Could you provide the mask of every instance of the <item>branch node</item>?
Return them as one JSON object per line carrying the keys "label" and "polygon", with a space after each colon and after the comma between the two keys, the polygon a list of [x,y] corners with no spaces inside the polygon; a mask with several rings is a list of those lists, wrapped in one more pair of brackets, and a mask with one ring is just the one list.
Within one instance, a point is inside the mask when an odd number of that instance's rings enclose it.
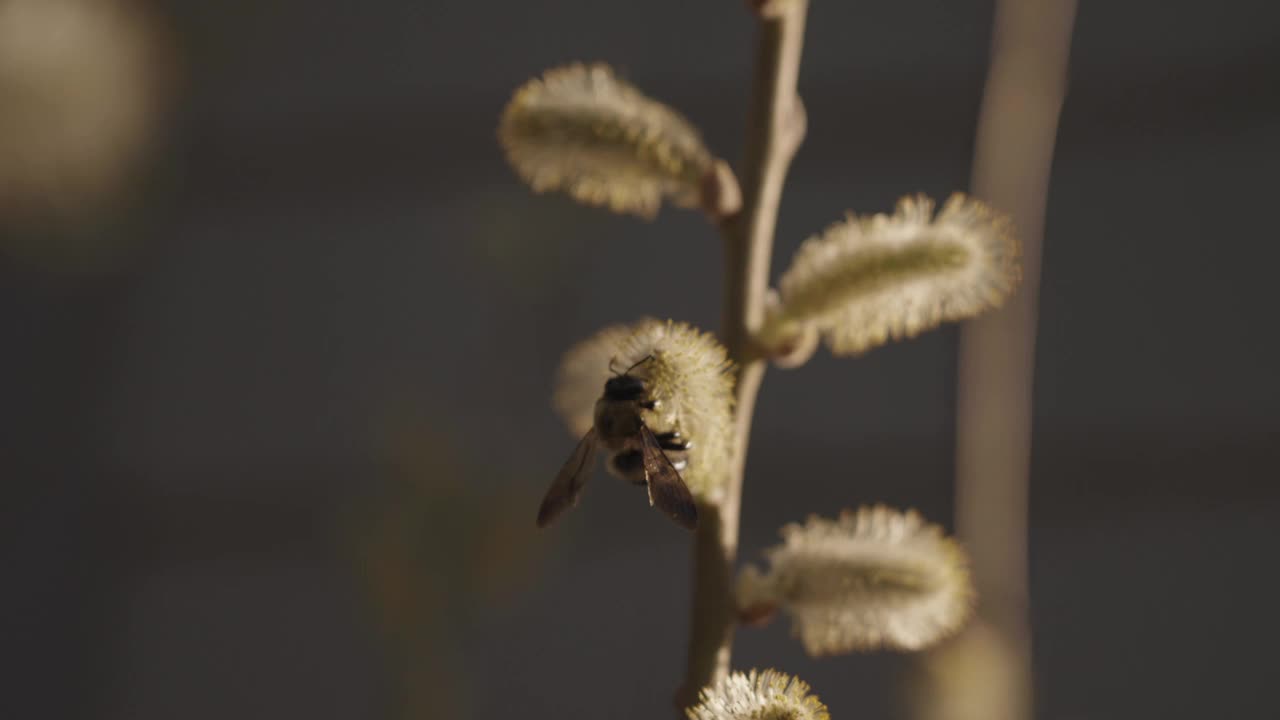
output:
{"label": "branch node", "polygon": [[807,112],[804,104],[799,95],[795,95],[787,110],[781,129],[781,137],[784,151],[788,159],[792,158],[802,144],[807,134]]}
{"label": "branch node", "polygon": [[747,0],[748,8],[761,19],[774,20],[781,18],[788,10],[788,6],[793,4],[794,0]]}
{"label": "branch node", "polygon": [[737,214],[742,206],[742,193],[737,179],[728,163],[721,159],[717,159],[710,170],[703,177],[701,191],[701,206],[705,213],[713,220],[719,221]]}
{"label": "branch node", "polygon": [[797,334],[770,348],[768,352],[768,356],[776,367],[783,369],[794,369],[802,366],[808,362],[816,352],[819,342],[819,333],[817,327],[812,324],[805,324]]}
{"label": "branch node", "polygon": [[749,627],[763,627],[769,625],[777,615],[779,608],[776,603],[761,603],[738,608],[737,616],[739,624]]}
{"label": "branch node", "polygon": [[[782,369],[793,369],[804,365],[815,353],[819,343],[820,334],[816,325],[812,323],[805,323],[801,325],[789,324],[787,332],[779,333],[770,329],[777,326],[766,321],[765,328],[752,338],[752,345],[755,349],[758,357],[770,359],[774,365]],[[765,296],[766,318],[776,318],[781,309],[781,300],[778,292],[771,288]]]}

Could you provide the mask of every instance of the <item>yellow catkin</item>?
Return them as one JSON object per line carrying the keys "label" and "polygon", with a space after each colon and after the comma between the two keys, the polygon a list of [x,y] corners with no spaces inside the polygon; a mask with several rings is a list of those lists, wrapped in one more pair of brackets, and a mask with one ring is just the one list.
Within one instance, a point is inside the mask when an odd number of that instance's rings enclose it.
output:
{"label": "yellow catkin", "polygon": [[869,506],[842,513],[835,521],[813,516],[803,525],[791,524],[782,529],[783,544],[767,550],[768,572],[747,566],[738,579],[737,600],[740,607],[777,606],[793,617],[793,629],[808,653],[816,656],[878,649],[919,650],[960,629],[970,616],[974,594],[966,556],[960,545],[914,511],[901,512],[882,506]]}
{"label": "yellow catkin", "polygon": [[809,685],[801,680],[776,670],[768,669],[763,671],[733,672],[716,684],[701,690],[699,702],[686,710],[686,716],[690,720],[830,720],[828,709],[811,691]]}
{"label": "yellow catkin", "polygon": [[693,443],[688,453],[688,467],[680,474],[695,496],[704,501],[715,502],[731,459],[732,445],[733,378],[725,349],[713,336],[684,323],[646,318],[631,325],[609,326],[566,352],[559,371],[552,403],[574,436],[580,436],[591,427],[594,405],[609,378],[634,366],[629,373],[644,380],[649,396],[658,402],[655,410],[643,412],[646,423],[657,433],[675,430]]}
{"label": "yellow catkin", "polygon": [[760,336],[765,345],[783,343],[806,326],[817,327],[835,355],[856,355],[895,339],[912,336],[946,322],[967,318],[998,305],[1015,289],[1019,278],[1018,244],[1011,234],[1009,220],[978,201],[956,193],[934,218],[932,201],[924,196],[910,196],[900,200],[894,215],[853,216],[805,242],[780,280],[780,301],[769,314]]}
{"label": "yellow catkin", "polygon": [[655,216],[664,196],[679,206],[692,207],[700,204],[702,182],[714,163],[697,130],[677,112],[645,95],[602,64],[574,64],[552,69],[518,89],[503,112],[498,135],[513,169],[538,192],[563,190],[582,203],[647,217]]}

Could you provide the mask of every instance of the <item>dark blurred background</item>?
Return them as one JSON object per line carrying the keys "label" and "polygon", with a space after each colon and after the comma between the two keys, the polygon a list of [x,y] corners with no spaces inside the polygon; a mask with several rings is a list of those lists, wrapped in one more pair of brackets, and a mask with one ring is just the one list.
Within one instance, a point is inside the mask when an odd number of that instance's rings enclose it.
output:
{"label": "dark blurred background", "polygon": [[[482,3],[178,0],[143,6],[148,71],[75,111],[90,119],[127,89],[148,97],[143,158],[107,195],[0,202],[0,475],[4,481],[0,717],[71,718],[666,717],[683,669],[689,583],[688,541],[620,482],[597,478],[581,508],[550,531],[535,533],[532,516],[544,488],[574,445],[548,405],[559,353],[603,325],[651,314],[714,328],[719,320],[720,254],[716,232],[698,215],[666,209],[653,224],[577,206],[560,196],[534,197],[506,166],[494,136],[498,114],[514,88],[545,68],[573,60],[602,60],[697,123],[718,155],[740,159],[755,24],[736,1]],[[1049,204],[1038,355],[1031,551],[1038,716],[1051,719],[1261,717],[1273,711],[1280,503],[1280,349],[1275,330],[1277,164],[1280,160],[1280,14],[1272,3],[1130,1],[1081,3]],[[901,194],[965,189],[989,42],[991,2],[814,0],[800,84],[810,124],[783,202],[775,264],[844,211],[888,211]],[[821,355],[799,372],[770,371],[760,399],[745,493],[743,555],[754,561],[784,522],[873,500],[914,507],[950,527],[956,329],[952,327],[848,361]],[[735,667],[775,666],[808,679],[836,717],[904,718],[905,655],[807,659],[782,624],[739,634]]]}

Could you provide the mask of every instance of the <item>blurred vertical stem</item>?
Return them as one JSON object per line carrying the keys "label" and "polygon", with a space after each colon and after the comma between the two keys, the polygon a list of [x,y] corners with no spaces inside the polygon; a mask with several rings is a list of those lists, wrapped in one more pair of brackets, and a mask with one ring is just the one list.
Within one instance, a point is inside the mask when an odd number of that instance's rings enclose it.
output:
{"label": "blurred vertical stem", "polygon": [[1011,215],[1023,248],[1023,281],[1020,289],[1001,310],[969,322],[961,331],[958,368],[956,476],[957,530],[971,553],[982,620],[1000,636],[1001,643],[1013,654],[1010,665],[1019,676],[1007,679],[1012,697],[990,699],[996,707],[982,709],[986,717],[1031,718],[1032,699],[1028,582],[1028,510],[1034,353],[1045,208],[1058,120],[1065,94],[1070,43],[1076,7],[1076,0],[997,0],[989,69],[976,135],[972,193]]}
{"label": "blurred vertical stem", "polygon": [[751,104],[748,115],[746,152],[741,177],[743,204],[739,212],[721,222],[725,254],[725,288],[722,331],[727,348],[737,367],[734,457],[720,504],[701,507],[694,552],[694,584],[686,677],[675,701],[682,709],[696,700],[698,690],[723,678],[728,674],[736,618],[732,600],[732,581],[738,541],[742,486],[754,406],[766,365],[755,350],[752,339],[763,319],[777,215],[787,169],[805,134],[805,114],[796,90],[808,0],[750,1],[760,19]]}

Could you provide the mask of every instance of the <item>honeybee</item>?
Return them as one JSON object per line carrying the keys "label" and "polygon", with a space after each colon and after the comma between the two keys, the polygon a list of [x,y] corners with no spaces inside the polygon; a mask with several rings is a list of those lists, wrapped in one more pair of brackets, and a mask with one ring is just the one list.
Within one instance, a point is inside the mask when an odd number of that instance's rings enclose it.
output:
{"label": "honeybee", "polygon": [[687,467],[687,452],[693,445],[677,431],[655,434],[641,415],[641,410],[655,410],[659,403],[650,397],[643,379],[630,374],[632,369],[653,358],[649,356],[625,371],[608,379],[594,409],[593,426],[582,439],[547,491],[537,515],[537,527],[546,527],[565,511],[577,504],[581,491],[594,469],[597,452],[602,446],[610,455],[607,466],[612,473],[633,483],[647,486],[650,505],[656,506],[677,523],[688,529],[695,529],[697,522],[696,504],[679,471]]}

